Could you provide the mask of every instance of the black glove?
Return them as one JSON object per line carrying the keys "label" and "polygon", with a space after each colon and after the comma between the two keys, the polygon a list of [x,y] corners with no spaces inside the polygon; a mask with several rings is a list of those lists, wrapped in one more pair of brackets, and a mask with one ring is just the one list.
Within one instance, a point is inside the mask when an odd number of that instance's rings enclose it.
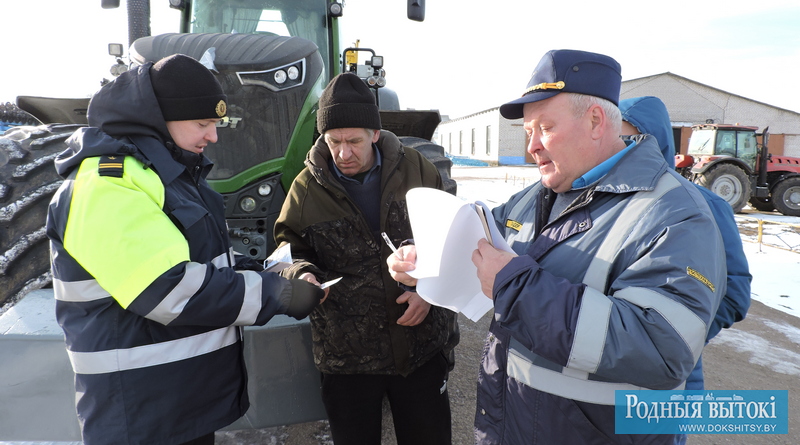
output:
{"label": "black glove", "polygon": [[291,293],[291,299],[287,308],[285,314],[299,320],[308,316],[315,307],[319,304],[320,300],[324,297],[325,293],[320,287],[304,280],[296,279],[291,279],[292,288]]}
{"label": "black glove", "polygon": [[234,267],[235,270],[250,270],[260,272],[264,270],[263,263],[252,258],[244,255],[236,254],[234,258],[235,262]]}

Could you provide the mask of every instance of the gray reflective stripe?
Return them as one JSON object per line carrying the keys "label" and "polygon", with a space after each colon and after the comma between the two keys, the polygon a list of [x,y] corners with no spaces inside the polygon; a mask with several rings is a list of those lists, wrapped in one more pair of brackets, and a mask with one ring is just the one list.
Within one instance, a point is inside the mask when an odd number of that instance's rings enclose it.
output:
{"label": "gray reflective stripe", "polygon": [[211,262],[215,267],[220,268],[231,267],[235,264],[234,259],[234,252],[231,247],[228,252],[221,254],[214,258]]}
{"label": "gray reflective stripe", "polygon": [[588,286],[584,292],[582,298],[577,321],[573,344],[567,364],[567,369],[576,368],[593,374],[599,366],[603,351],[607,334],[611,311],[613,306],[611,300],[601,292]]}
{"label": "gray reflective stripe", "polygon": [[85,302],[98,300],[111,297],[109,293],[103,288],[99,284],[96,280],[88,280],[68,282],[53,278],[54,295],[56,300],[68,302]]}
{"label": "gray reflective stripe", "polygon": [[154,344],[130,348],[93,352],[81,352],[67,351],[75,374],[101,374],[150,367],[191,358],[213,352],[236,343],[237,339],[237,327],[227,327],[190,337]]}
{"label": "gray reflective stripe", "polygon": [[[599,366],[605,344],[613,304],[605,292],[611,265],[630,233],[646,211],[659,199],[669,191],[679,186],[680,182],[667,171],[659,179],[654,190],[638,192],[629,199],[621,213],[609,230],[588,268],[583,280],[587,287],[583,294],[571,351],[567,364],[560,372],[538,366],[513,349],[514,345],[510,349],[507,370],[508,375],[533,388],[562,397],[596,404],[613,405],[615,390],[643,390],[648,389],[629,384],[598,381],[589,379]],[[705,326],[694,313],[676,302],[654,291],[650,291],[668,302],[655,297],[645,298],[633,289],[632,298],[664,308],[666,315],[656,308],[684,338],[703,338],[704,334],[697,336],[695,320],[700,321],[700,328],[704,333]],[[625,297],[627,289],[616,293],[614,297],[637,303]],[[676,316],[689,318],[678,326],[671,318]],[[683,389],[684,382],[675,389]],[[696,335],[693,337],[684,337],[688,334]],[[693,317],[685,317],[688,312]]]}
{"label": "gray reflective stripe", "polygon": [[662,175],[652,191],[639,191],[631,198],[606,235],[584,276],[583,283],[604,293],[608,276],[612,262],[635,225],[639,222],[642,216],[652,205],[656,201],[669,191],[681,185],[677,179],[667,172]]}
{"label": "gray reflective stripe", "polygon": [[[630,287],[615,292],[614,297],[628,301],[640,307],[656,310],[670,324],[681,337],[688,348],[692,351],[696,363],[703,349],[706,332],[706,325],[700,317],[684,305],[664,295],[650,289]],[[688,339],[694,339],[694,344],[689,343]]]}
{"label": "gray reflective stripe", "polygon": [[588,286],[584,292],[577,321],[576,328],[567,368],[575,368],[592,373],[598,369],[605,344],[612,305],[611,301],[604,293],[611,265],[622,245],[628,238],[630,233],[646,211],[667,192],[679,186],[679,181],[668,173],[663,173],[652,191],[640,191],[630,198],[621,213],[610,228],[588,268],[582,281]]}
{"label": "gray reflective stripe", "polygon": [[260,274],[254,271],[237,271],[243,276],[245,283],[245,292],[243,301],[240,312],[234,324],[241,326],[249,326],[254,324],[262,307],[262,279]]}
{"label": "gray reflective stripe", "polygon": [[[87,302],[109,297],[111,295],[103,288],[99,284],[96,280],[88,280],[68,282],[53,278],[53,286],[56,300],[72,302]],[[231,267],[233,251],[232,248],[229,252],[219,255],[210,262],[216,267]],[[205,267],[204,265],[203,275],[200,279],[198,286],[202,284],[205,272]],[[187,272],[188,274],[189,265],[193,264],[197,266],[202,264],[195,263],[187,263]],[[183,283],[186,278],[180,282]]]}
{"label": "gray reflective stripe", "polygon": [[[534,365],[525,357],[514,350],[510,349],[508,358],[507,371],[508,376],[532,388],[558,396],[584,402],[605,405],[615,405],[615,391],[620,390],[630,391],[635,390],[647,390],[648,388],[622,383],[591,381],[581,377],[586,373],[573,376],[562,373]],[[675,390],[679,390],[685,388],[682,382]]]}
{"label": "gray reflective stripe", "polygon": [[158,305],[147,314],[146,318],[153,320],[162,324],[167,325],[179,316],[188,302],[202,286],[204,282],[207,269],[207,265],[193,262],[186,263],[184,274],[181,280]]}

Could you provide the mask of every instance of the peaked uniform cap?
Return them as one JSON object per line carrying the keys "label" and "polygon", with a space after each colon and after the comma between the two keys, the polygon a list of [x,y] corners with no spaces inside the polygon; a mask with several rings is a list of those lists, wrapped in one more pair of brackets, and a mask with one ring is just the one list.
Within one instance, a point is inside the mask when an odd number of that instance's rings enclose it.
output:
{"label": "peaked uniform cap", "polygon": [[544,55],[534,71],[525,91],[521,97],[505,104],[500,107],[500,114],[507,119],[515,119],[522,118],[524,104],[547,99],[563,92],[577,93],[599,97],[618,105],[621,85],[621,68],[618,62],[611,57],[600,54],[575,50],[551,50]]}

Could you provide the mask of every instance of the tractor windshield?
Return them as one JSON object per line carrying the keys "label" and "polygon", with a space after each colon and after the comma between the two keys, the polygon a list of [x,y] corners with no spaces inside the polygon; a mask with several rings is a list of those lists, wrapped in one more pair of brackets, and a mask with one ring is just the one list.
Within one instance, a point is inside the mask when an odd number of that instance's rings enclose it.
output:
{"label": "tractor windshield", "polygon": [[330,72],[329,35],[329,27],[327,17],[327,0],[196,0],[191,3],[190,33],[242,33],[300,37],[312,41],[317,45],[326,67],[326,71]]}
{"label": "tractor windshield", "polygon": [[694,131],[691,136],[687,153],[692,156],[709,156],[714,154],[714,139],[716,132],[715,130],[707,129],[700,129]]}
{"label": "tractor windshield", "polygon": [[758,151],[755,132],[751,130],[725,129],[715,129],[695,129],[691,136],[687,153],[692,156],[729,156],[739,158],[744,162],[752,169],[754,169]]}

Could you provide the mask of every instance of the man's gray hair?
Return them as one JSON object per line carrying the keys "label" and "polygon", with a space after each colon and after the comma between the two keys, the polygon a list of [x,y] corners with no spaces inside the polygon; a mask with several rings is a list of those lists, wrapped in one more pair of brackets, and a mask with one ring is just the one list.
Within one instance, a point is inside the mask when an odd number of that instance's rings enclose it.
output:
{"label": "man's gray hair", "polygon": [[620,110],[615,104],[605,99],[596,96],[573,93],[561,93],[569,96],[573,113],[576,118],[582,116],[591,106],[596,105],[600,106],[604,111],[615,134],[621,133],[621,123],[622,119]]}

